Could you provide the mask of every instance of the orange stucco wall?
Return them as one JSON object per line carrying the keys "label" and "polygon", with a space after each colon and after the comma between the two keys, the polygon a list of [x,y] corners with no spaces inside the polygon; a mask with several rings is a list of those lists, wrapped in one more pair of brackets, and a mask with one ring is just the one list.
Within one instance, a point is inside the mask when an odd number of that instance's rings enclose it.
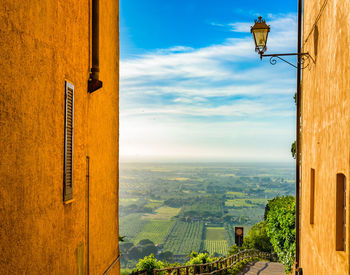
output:
{"label": "orange stucco wall", "polygon": [[[308,52],[316,61],[303,71],[302,90],[302,168],[301,191],[301,238],[300,265],[303,269],[304,274],[349,274],[350,226],[350,180],[350,63],[350,2],[346,0],[310,0],[304,2],[303,51]],[[346,251],[336,251],[335,243],[336,203],[336,173],[342,173],[347,177],[346,216]],[[315,169],[315,190],[314,225],[310,224],[310,188],[311,168]]]}
{"label": "orange stucco wall", "polygon": [[[87,90],[91,56],[90,47],[91,0],[70,1],[62,0],[31,1],[27,0],[3,0],[0,6],[0,58],[1,62],[0,93],[0,236],[0,274],[88,274],[102,274],[118,256],[118,71],[119,63],[118,0],[100,0],[100,78],[103,82],[103,88],[90,95]],[[64,145],[65,80],[71,81],[75,88],[74,149],[74,201],[69,204],[63,204],[63,167]],[[119,274],[119,267],[117,263],[108,274]],[[90,159],[90,177],[87,181],[87,155]]]}

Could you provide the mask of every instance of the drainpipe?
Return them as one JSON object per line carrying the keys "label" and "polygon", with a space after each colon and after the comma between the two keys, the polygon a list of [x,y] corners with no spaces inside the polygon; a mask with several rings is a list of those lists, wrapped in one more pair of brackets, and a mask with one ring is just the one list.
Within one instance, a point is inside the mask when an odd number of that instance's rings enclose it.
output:
{"label": "drainpipe", "polygon": [[88,82],[88,93],[92,93],[102,87],[102,81],[99,80],[99,0],[92,0],[92,49],[91,47],[92,53],[92,64],[90,76]]}
{"label": "drainpipe", "polygon": [[296,245],[295,266],[296,274],[302,274],[302,270],[300,267],[300,179],[301,157],[301,129],[300,127],[301,113],[301,56],[302,22],[302,0],[298,0],[298,31],[297,54],[298,52],[297,59],[297,99],[296,130],[296,189]]}

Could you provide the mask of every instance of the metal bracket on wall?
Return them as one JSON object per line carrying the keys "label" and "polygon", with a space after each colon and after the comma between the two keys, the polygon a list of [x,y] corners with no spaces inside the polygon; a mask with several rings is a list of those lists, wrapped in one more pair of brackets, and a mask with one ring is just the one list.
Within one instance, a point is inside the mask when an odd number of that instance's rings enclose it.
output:
{"label": "metal bracket on wall", "polygon": [[299,53],[278,54],[270,54],[268,55],[260,54],[260,59],[262,59],[264,57],[270,57],[270,64],[275,65],[277,62],[277,58],[294,67],[295,68],[297,68],[297,66],[291,63],[283,58],[280,57],[283,56],[300,56],[301,68],[302,69],[304,69],[309,66],[310,62],[310,59],[314,64],[315,62],[315,61],[308,52],[307,53],[303,53],[297,54]]}

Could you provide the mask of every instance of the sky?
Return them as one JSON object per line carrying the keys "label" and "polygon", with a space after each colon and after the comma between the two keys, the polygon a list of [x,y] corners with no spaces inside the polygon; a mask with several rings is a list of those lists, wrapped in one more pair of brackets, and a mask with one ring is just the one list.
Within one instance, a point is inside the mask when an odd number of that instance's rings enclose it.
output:
{"label": "sky", "polygon": [[[281,53],[296,52],[297,36],[297,1],[197,0],[120,0],[120,160],[131,162],[276,162],[292,162],[290,147],[295,138],[295,104],[293,98],[296,88],[296,69],[283,62],[271,65],[267,57],[261,61],[255,50],[250,28],[258,16],[263,16],[271,29],[267,43],[268,53]],[[293,56],[290,61],[297,62]]]}

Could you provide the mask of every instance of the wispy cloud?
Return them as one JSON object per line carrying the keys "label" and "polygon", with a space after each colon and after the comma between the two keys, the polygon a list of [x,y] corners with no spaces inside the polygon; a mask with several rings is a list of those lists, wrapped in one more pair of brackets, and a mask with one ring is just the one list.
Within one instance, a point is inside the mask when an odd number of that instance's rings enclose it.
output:
{"label": "wispy cloud", "polygon": [[[289,147],[281,147],[293,139],[292,123],[294,113],[292,97],[295,87],[295,71],[283,63],[272,67],[265,59],[262,63],[254,51],[254,43],[249,33],[251,24],[247,22],[234,22],[221,27],[230,27],[227,39],[220,44],[195,49],[184,46],[177,46],[167,49],[162,49],[130,59],[121,60],[120,68],[121,74],[120,92],[121,102],[121,155],[136,154],[135,147],[141,152],[138,142],[148,148],[152,147],[154,156],[162,148],[168,148],[168,155],[175,154],[182,134],[191,136],[187,144],[185,140],[181,141],[182,148],[189,148],[198,155],[205,154],[204,149],[217,147],[221,158],[225,151],[221,147],[225,145],[234,148],[228,152],[232,158],[240,158],[242,154],[234,153],[246,149],[250,156],[254,149],[259,155],[258,136],[266,143],[263,151],[269,149],[276,154],[270,158],[278,158],[289,155]],[[280,16],[269,15],[271,28],[268,45],[270,51],[278,52],[293,51],[296,44],[296,16],[291,14]],[[224,138],[217,139],[204,139],[209,134],[203,125],[211,124],[211,129],[218,135],[227,134],[227,127],[235,127],[235,131],[246,138],[228,138],[226,143]],[[269,136],[277,124],[281,128],[277,131],[285,134]],[[246,37],[236,38],[231,35],[237,32],[247,33]],[[264,121],[264,127],[249,128],[245,125],[255,125]],[[202,145],[195,150],[196,140],[201,140]],[[153,145],[152,138],[158,141],[158,146]],[[150,154],[151,149],[147,149],[144,154]],[[139,129],[130,128],[130,124]],[[214,146],[214,140],[220,143]],[[135,140],[135,133],[140,139]],[[246,124],[238,124],[242,120]],[[165,137],[160,141],[161,136]],[[249,139],[253,144],[249,144]]]}

